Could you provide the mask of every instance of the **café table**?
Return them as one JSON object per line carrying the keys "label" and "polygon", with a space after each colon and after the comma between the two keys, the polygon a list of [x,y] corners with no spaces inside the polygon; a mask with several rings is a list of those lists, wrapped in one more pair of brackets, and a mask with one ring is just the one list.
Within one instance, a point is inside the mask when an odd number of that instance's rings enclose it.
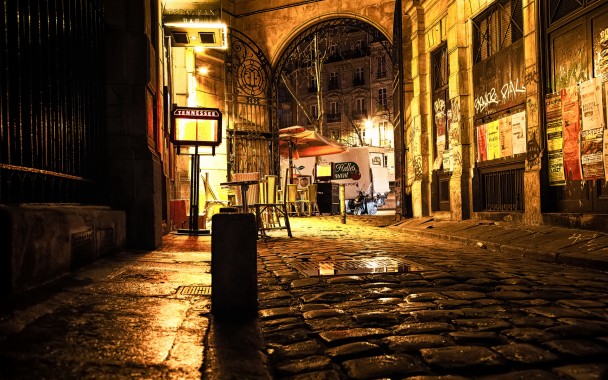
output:
{"label": "caf\u00e9 table", "polygon": [[232,186],[239,187],[241,192],[242,200],[242,213],[246,213],[248,209],[247,194],[250,185],[258,184],[260,180],[245,180],[243,181],[232,181],[220,183],[221,186]]}

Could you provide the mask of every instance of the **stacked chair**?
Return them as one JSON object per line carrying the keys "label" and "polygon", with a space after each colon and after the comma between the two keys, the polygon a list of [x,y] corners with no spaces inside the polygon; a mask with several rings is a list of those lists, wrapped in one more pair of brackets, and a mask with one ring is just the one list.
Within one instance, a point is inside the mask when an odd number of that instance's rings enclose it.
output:
{"label": "stacked chair", "polygon": [[306,191],[303,194],[302,198],[298,200],[298,203],[301,204],[302,213],[311,217],[313,213],[318,213],[320,216],[320,211],[317,202],[317,184],[310,184],[306,187]]}
{"label": "stacked chair", "polygon": [[[273,175],[267,175],[259,184],[259,193],[260,195],[259,202],[253,203],[254,208],[258,225],[258,231],[262,237],[267,237],[266,231],[276,229],[287,229],[289,238],[292,236],[286,204],[278,200],[278,177]],[[281,216],[284,220],[284,225],[281,225]]]}

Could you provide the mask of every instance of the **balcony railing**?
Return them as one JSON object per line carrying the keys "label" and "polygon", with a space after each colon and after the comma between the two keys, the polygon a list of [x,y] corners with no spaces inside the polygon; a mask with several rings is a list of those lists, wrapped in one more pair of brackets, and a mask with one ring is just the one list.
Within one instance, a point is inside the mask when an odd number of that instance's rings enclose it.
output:
{"label": "balcony railing", "polygon": [[328,84],[328,90],[333,91],[331,90],[336,90],[340,89],[340,85],[338,81],[332,81],[330,80]]}
{"label": "balcony railing", "polygon": [[326,115],[326,118],[327,122],[340,122],[341,120],[341,113],[330,113]]}
{"label": "balcony railing", "polygon": [[363,109],[361,110],[355,110],[353,113],[353,118],[358,119],[363,119],[368,117],[368,114],[367,109]]}

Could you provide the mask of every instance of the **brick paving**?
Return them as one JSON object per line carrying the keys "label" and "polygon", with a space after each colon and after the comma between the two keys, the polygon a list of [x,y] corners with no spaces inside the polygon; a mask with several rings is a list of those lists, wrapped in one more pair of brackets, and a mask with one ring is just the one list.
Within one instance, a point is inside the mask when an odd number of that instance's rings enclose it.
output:
{"label": "brick paving", "polygon": [[[260,324],[273,377],[295,379],[368,379],[385,378],[408,379],[608,379],[608,273],[538,261],[534,259],[490,250],[483,245],[473,246],[412,233],[391,224],[391,217],[349,217],[345,225],[336,217],[312,218],[292,218],[293,239],[274,232],[272,239],[258,243],[259,310]],[[386,263],[387,259],[414,263],[409,272],[365,274],[304,275],[301,269],[314,267],[315,263],[324,262],[323,273],[332,273],[341,261]],[[399,269],[390,266],[376,269],[391,272]]]}

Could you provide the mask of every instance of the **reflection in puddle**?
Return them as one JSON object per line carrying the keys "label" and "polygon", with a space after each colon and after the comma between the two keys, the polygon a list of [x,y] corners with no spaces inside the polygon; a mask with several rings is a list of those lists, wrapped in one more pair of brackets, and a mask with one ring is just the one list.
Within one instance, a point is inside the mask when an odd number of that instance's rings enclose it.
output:
{"label": "reflection in puddle", "polygon": [[401,259],[387,258],[375,258],[373,259],[349,260],[310,262],[301,263],[294,265],[294,268],[306,276],[328,276],[345,275],[368,274],[393,273],[403,273],[427,270],[427,268],[415,263]]}

